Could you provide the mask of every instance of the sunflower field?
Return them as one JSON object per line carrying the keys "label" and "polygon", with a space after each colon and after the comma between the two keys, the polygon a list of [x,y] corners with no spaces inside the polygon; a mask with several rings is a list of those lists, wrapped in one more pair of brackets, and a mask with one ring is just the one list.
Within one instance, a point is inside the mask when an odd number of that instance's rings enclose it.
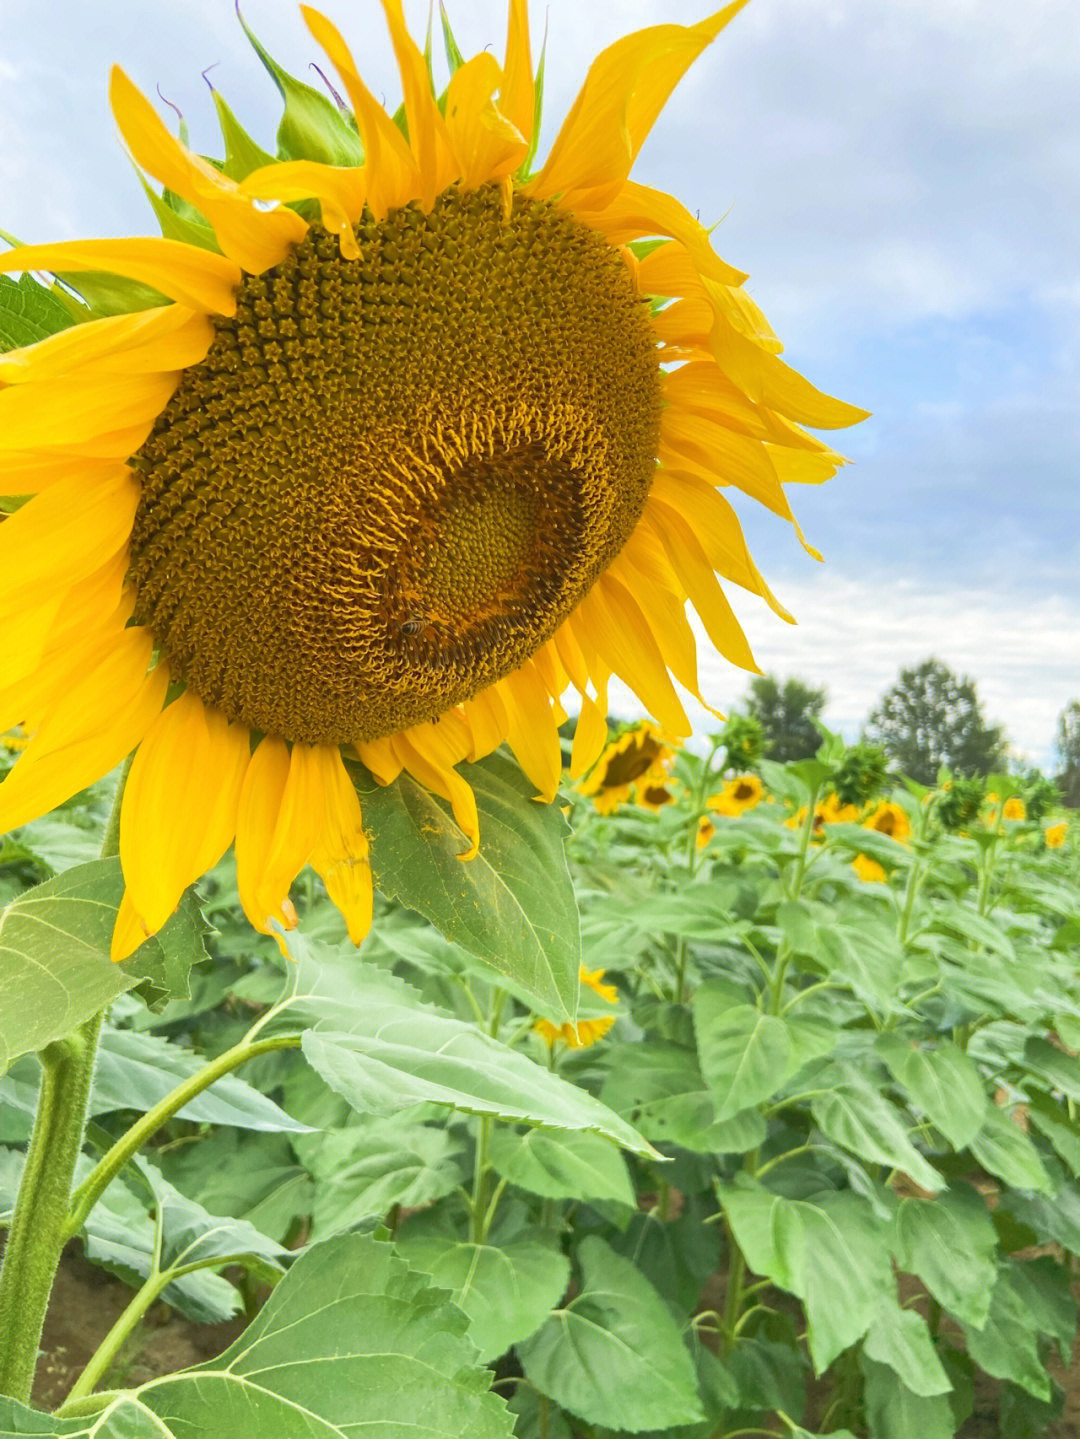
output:
{"label": "sunflower field", "polygon": [[[1044,1434],[1060,1411],[1077,1314],[1071,1279],[1080,1251],[1080,850],[1066,820],[1028,808],[1015,780],[893,788],[864,751],[827,738],[817,759],[780,767],[745,751],[753,725],[733,719],[704,756],[670,748],[651,725],[628,727],[560,807],[530,806],[528,828],[501,824],[529,785],[497,754],[474,781],[490,850],[465,867],[448,804],[405,782],[366,797],[391,880],[359,957],[323,886],[309,869],[292,894],[302,921],[282,952],[245,922],[230,857],[214,868],[138,966],[107,963],[108,931],[120,889],[119,861],[93,858],[115,782],[109,779],[8,839],[0,853],[5,919],[0,1211],[13,1205],[39,1081],[32,1051],[108,1000],[69,1226],[87,1260],[129,1285],[112,1328],[91,1322],[71,1393],[54,1420],[7,1402],[7,1432],[67,1435],[116,1432],[146,1405],[164,1433],[283,1435],[300,1401],[315,1432],[350,1433],[346,1415],[377,1416],[389,1436],[422,1404],[427,1433],[602,1439],[625,1433],[716,1439],[752,1434],[915,1436]],[[176,1376],[155,1372],[157,1335],[233,1320],[231,1348]],[[432,849],[448,881],[438,895],[429,884]],[[580,974],[576,1022],[560,999]]]}
{"label": "sunflower field", "polygon": [[[535,58],[526,0],[509,0],[505,48],[464,57],[444,13],[441,56],[409,34],[400,0],[381,0],[403,98],[395,111],[376,100],[335,23],[301,5],[324,89],[297,79],[238,21],[283,105],[276,139],[255,140],[212,86],[223,154],[201,156],[116,65],[108,101],[162,235],[21,245],[0,252],[0,1439],[536,1439],[1031,1436],[1079,1432],[1070,1376],[1080,1241],[1080,848],[1050,785],[943,773],[929,790],[888,771],[882,752],[823,731],[816,758],[770,763],[756,721],[718,716],[698,677],[701,639],[735,667],[758,668],[724,588],[735,585],[790,622],[750,555],[728,489],[772,512],[810,555],[787,490],[828,480],[846,460],[818,435],[868,418],[788,367],[768,321],[691,209],[629,175],[675,84],[747,3],[624,36],[597,56],[544,158],[538,155],[545,55]],[[612,683],[649,719],[611,722]],[[718,719],[693,737],[685,696]]]}

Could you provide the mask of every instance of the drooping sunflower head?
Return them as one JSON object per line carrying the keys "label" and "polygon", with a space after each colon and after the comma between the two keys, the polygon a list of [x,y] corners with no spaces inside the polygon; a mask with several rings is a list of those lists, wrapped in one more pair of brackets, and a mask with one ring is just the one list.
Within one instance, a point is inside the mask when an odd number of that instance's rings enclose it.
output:
{"label": "drooping sunflower head", "polygon": [[865,826],[905,844],[911,835],[911,823],[907,813],[899,804],[887,801],[881,801],[863,822]]}
{"label": "drooping sunflower head", "polygon": [[646,721],[638,725],[629,727],[606,747],[590,773],[577,786],[579,793],[591,798],[598,813],[612,814],[633,795],[647,808],[658,809],[668,802],[664,797],[675,750],[655,724]]}
{"label": "drooping sunflower head", "polygon": [[381,0],[404,90],[396,116],[375,101],[338,30],[316,10],[301,9],[346,92],[341,109],[301,86],[258,49],[287,99],[276,158],[249,138],[218,95],[226,157],[213,164],[190,152],[119,69],[112,75],[112,108],[133,161],[165,190],[151,195],[165,238],[33,245],[0,257],[0,271],[50,270],[85,298],[70,329],[0,359],[0,490],[33,499],[0,527],[0,606],[10,661],[0,694],[0,731],[22,722],[31,741],[0,790],[0,830],[44,812],[136,751],[123,803],[120,847],[127,888],[113,947],[120,958],[165,922],[183,892],[235,841],[242,902],[257,928],[293,924],[288,885],[310,861],[360,938],[371,916],[368,840],[342,748],[386,785],[404,769],[451,804],[469,857],[480,843],[475,799],[459,766],[507,742],[545,800],[559,785],[564,692],[579,696],[572,775],[586,774],[605,746],[608,681],[621,678],[671,737],[691,730],[676,685],[700,698],[689,600],[710,639],[734,664],[756,668],[717,576],[759,594],[786,619],[749,555],[724,488],[739,489],[794,524],[784,485],[828,478],[842,458],[803,428],[850,425],[864,413],[820,393],[779,358],[780,343],[700,223],[673,197],[629,180],[634,158],[680,76],[746,2],[739,0],[694,26],[661,25],[621,39],[596,59],[544,163],[533,168],[537,94],[525,0],[510,0],[505,56],[449,54],[450,79],[440,94],[396,0]]}

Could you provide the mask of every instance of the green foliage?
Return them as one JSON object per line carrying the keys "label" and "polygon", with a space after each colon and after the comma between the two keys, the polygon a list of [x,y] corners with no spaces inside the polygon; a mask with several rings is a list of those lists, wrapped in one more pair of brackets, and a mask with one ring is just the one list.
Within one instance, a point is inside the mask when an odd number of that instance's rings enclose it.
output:
{"label": "green foliage", "polygon": [[826,691],[791,676],[781,683],[775,676],[761,675],[752,680],[745,704],[748,715],[759,722],[763,733],[765,752],[773,763],[782,764],[808,758],[816,753],[821,742],[821,735],[815,723],[823,713],[827,698]]}
{"label": "green foliage", "polygon": [[7,275],[0,277],[0,352],[33,344],[75,324],[75,315],[55,290],[38,283],[31,275],[23,275],[17,282]]}
{"label": "green foliage", "polygon": [[959,776],[986,775],[1005,764],[1004,728],[986,722],[975,684],[969,677],[959,678],[942,661],[932,658],[902,670],[896,683],[885,693],[869,717],[866,728],[867,737],[882,747],[898,770],[921,785],[933,785],[942,767]]}
{"label": "green foliage", "polygon": [[[373,934],[358,954],[312,875],[299,881],[289,962],[241,921],[228,860],[201,885],[214,959],[196,964],[202,930],[194,900],[185,904],[179,973],[157,955],[158,991],[106,958],[119,887],[114,863],[86,862],[102,819],[94,794],[11,837],[0,857],[7,897],[0,1034],[18,1055],[0,1082],[0,1213],[11,1206],[38,1085],[33,1050],[115,995],[102,1042],[79,1185],[150,1107],[194,1084],[88,1211],[78,1234],[87,1257],[133,1286],[127,1353],[138,1346],[140,1307],[159,1297],[192,1323],[258,1314],[223,1358],[128,1392],[108,1345],[74,1403],[54,1418],[2,1402],[0,1432],[98,1436],[347,1433],[363,1422],[390,1436],[423,1433],[538,1439],[715,1439],[747,1430],[878,1439],[934,1439],[959,1432],[980,1373],[1000,1385],[1003,1433],[1043,1436],[1060,1403],[1046,1364],[1076,1333],[1069,1266],[1080,1253],[1080,875],[1075,841],[1047,850],[1039,823],[999,820],[978,782],[963,824],[944,823],[952,788],[890,795],[913,827],[905,842],[865,827],[879,771],[864,751],[817,732],[814,758],[760,765],[771,798],[736,818],[718,815],[708,844],[696,847],[697,798],[718,789],[729,755],[679,760],[688,781],[659,815],[625,807],[613,819],[576,800],[566,866],[566,824],[500,756],[473,769],[490,863],[474,885],[448,807],[395,785],[364,794],[384,868]],[[582,983],[580,1015],[616,1017],[615,1027],[581,1049],[535,1033],[537,1020],[564,1022],[578,977],[576,905],[582,912],[580,960],[618,990],[614,1004]],[[226,1053],[246,1062],[200,1091],[202,1067]],[[1028,783],[994,775],[999,800],[1031,793]],[[886,879],[862,880],[851,861],[875,859]]]}

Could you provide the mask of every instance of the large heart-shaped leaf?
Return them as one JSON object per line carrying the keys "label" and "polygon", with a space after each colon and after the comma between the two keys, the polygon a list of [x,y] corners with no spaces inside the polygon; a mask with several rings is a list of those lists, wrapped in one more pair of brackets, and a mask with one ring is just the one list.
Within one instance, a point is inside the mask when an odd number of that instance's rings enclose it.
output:
{"label": "large heart-shaped leaf", "polygon": [[639,1271],[596,1236],[584,1239],[578,1252],[582,1270],[581,1290],[565,1307],[556,1311],[536,1336],[518,1346],[518,1355],[528,1379],[540,1392],[588,1422],[631,1431],[693,1423],[704,1418],[693,1361],[670,1309]]}
{"label": "large heart-shaped leaf", "polygon": [[537,1008],[558,1023],[575,1018],[580,950],[577,904],[563,849],[568,828],[559,806],[535,803],[535,788],[509,758],[497,752],[461,771],[475,793],[480,827],[480,851],[471,861],[457,858],[469,845],[445,803],[405,773],[389,786],[361,785],[365,822],[373,835],[372,860],[379,889],[426,917],[448,937],[507,976],[534,998]]}
{"label": "large heart-shaped leaf", "polygon": [[911,1141],[901,1115],[853,1064],[842,1064],[830,1071],[824,1082],[830,1085],[829,1091],[814,1098],[810,1107],[815,1121],[826,1136],[861,1159],[883,1164],[901,1170],[923,1188],[935,1193],[943,1187],[943,1180]]}
{"label": "large heart-shaped leaf", "polygon": [[912,1099],[956,1149],[963,1149],[978,1132],[986,1117],[988,1100],[978,1068],[966,1052],[950,1042],[942,1042],[932,1049],[908,1043],[895,1034],[885,1034],[878,1040],[877,1048],[897,1083],[905,1089]]}
{"label": "large heart-shaped leaf", "polygon": [[287,940],[298,967],[296,993],[277,1024],[301,1029],[304,1057],[326,1083],[360,1113],[386,1116],[420,1103],[432,1102],[467,1112],[560,1129],[593,1130],[638,1153],[656,1153],[637,1131],[583,1088],[573,1085],[473,1025],[423,1002],[417,990],[393,974],[363,962],[352,949],[335,951],[313,945],[294,933]]}
{"label": "large heart-shaped leaf", "polygon": [[481,1363],[491,1363],[515,1344],[527,1339],[537,1331],[564,1294],[570,1275],[570,1265],[554,1238],[539,1231],[522,1233],[498,1245],[460,1241],[444,1234],[407,1231],[397,1247],[412,1266],[431,1276],[432,1282],[451,1291],[455,1303],[470,1317],[470,1337],[477,1346]]}
{"label": "large heart-shaped leaf", "polygon": [[625,1162],[618,1150],[609,1140],[588,1131],[559,1133],[534,1128],[519,1134],[504,1128],[492,1135],[490,1160],[497,1173],[511,1183],[547,1199],[606,1200],[633,1208],[636,1204],[636,1197]]}
{"label": "large heart-shaped leaf", "polygon": [[124,964],[112,964],[109,952],[112,931],[124,886],[118,857],[77,866],[20,895],[0,915],[0,1074],[19,1055],[34,1052],[67,1035],[125,991],[149,980],[161,990],[205,957],[199,924],[193,919],[191,903],[185,902],[156,937],[146,941]]}
{"label": "large heart-shaped leaf", "polygon": [[410,1270],[388,1245],[351,1233],[316,1245],[301,1256],[239,1339],[219,1358],[127,1391],[81,1402],[89,1417],[57,1418],[38,1414],[8,1399],[0,1399],[0,1436],[29,1434],[58,1439],[274,1439],[425,1439],[511,1439],[514,1425],[503,1400],[488,1392],[491,1374],[476,1367],[465,1315],[423,1276]]}
{"label": "large heart-shaped leaf", "polygon": [[984,1200],[970,1187],[959,1183],[956,1187],[942,1192],[931,1201],[905,1198],[899,1204],[895,1220],[895,1255],[901,1268],[919,1277],[937,1301],[964,1323],[981,1329],[989,1312],[991,1295],[997,1276],[993,1260],[998,1239]]}

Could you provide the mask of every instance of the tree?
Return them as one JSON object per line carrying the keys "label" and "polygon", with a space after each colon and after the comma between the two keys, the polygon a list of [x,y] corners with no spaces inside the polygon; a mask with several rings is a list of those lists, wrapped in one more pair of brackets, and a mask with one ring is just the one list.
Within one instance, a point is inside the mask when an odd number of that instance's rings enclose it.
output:
{"label": "tree", "polygon": [[1073,700],[1063,711],[1059,718],[1057,742],[1057,750],[1061,767],[1056,779],[1065,804],[1073,808],[1080,808],[1080,700]]}
{"label": "tree", "polygon": [[759,721],[764,732],[766,753],[770,759],[781,763],[813,756],[823,740],[813,721],[821,716],[827,700],[827,692],[791,676],[781,683],[772,674],[753,678],[745,704],[748,713]]}
{"label": "tree", "polygon": [[934,785],[940,768],[946,767],[956,775],[985,775],[1006,765],[1004,728],[986,722],[973,679],[955,675],[942,661],[933,658],[901,671],[897,682],[884,694],[868,720],[865,737],[881,745],[899,770],[917,783]]}

